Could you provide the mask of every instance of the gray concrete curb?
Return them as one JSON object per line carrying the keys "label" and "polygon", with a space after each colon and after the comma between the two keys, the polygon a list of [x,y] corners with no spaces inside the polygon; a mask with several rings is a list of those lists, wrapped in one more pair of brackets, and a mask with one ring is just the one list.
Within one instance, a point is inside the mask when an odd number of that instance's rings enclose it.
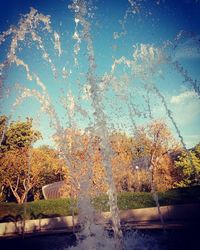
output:
{"label": "gray concrete curb", "polygon": [[[29,220],[25,221],[25,227],[23,221],[12,222],[0,223],[0,238],[15,237],[21,235],[23,232],[30,235],[33,234],[37,234],[61,232],[71,232],[78,230],[79,226],[77,217],[74,218],[74,228],[73,225],[73,220],[72,216],[62,216],[64,217],[47,218],[41,219]],[[177,228],[184,227],[188,225],[200,225],[200,204],[184,204],[186,205],[165,206],[161,207],[161,211],[164,219],[166,228]],[[130,210],[120,211],[121,226],[129,226],[133,228],[144,229],[149,229],[162,228],[157,208],[155,207],[151,208],[135,209]],[[110,212],[106,212],[99,215],[95,215],[95,224],[102,224],[109,228],[111,221],[111,217]]]}

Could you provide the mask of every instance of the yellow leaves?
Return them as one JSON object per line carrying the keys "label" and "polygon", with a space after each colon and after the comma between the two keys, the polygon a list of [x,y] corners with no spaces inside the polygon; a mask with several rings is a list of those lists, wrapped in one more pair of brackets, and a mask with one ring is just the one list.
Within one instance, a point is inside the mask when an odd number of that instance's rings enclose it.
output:
{"label": "yellow leaves", "polygon": [[4,153],[1,159],[1,163],[2,169],[8,170],[9,173],[12,168],[13,175],[14,173],[18,173],[22,170],[24,170],[25,173],[26,171],[27,162],[28,156],[28,149],[26,148],[18,148],[20,149],[11,150]]}
{"label": "yellow leaves", "polygon": [[28,191],[33,187],[41,189],[42,185],[63,179],[63,176],[68,176],[69,174],[63,160],[59,158],[57,152],[54,150],[46,148],[40,148],[36,149],[32,148],[21,148],[13,150],[7,151],[0,160],[1,166],[0,173],[3,177],[4,182],[10,183],[11,190],[16,190],[13,193],[18,200]]}
{"label": "yellow leaves", "polygon": [[[17,173],[20,174],[20,182],[26,179],[28,168],[28,164],[30,164],[30,183],[34,188],[34,193],[38,192],[42,186],[58,181],[65,180],[65,184],[62,189],[62,195],[68,195],[77,196],[81,191],[82,185],[86,185],[88,195],[96,195],[107,192],[108,189],[102,155],[103,153],[101,139],[97,136],[92,135],[79,130],[71,129],[63,130],[62,138],[56,138],[57,144],[62,146],[62,154],[53,149],[46,147],[36,148],[23,150],[17,153],[8,152],[7,156],[3,158],[3,165],[9,167],[9,173],[16,182],[17,178]],[[173,138],[165,123],[161,121],[156,121],[144,127],[139,127],[134,137],[129,137],[125,134],[119,133],[113,133],[109,139],[112,150],[109,150],[108,160],[112,166],[113,178],[118,192],[125,191],[151,191],[151,181],[152,179],[157,190],[164,190],[173,187],[173,163],[170,157],[169,150],[175,150]],[[151,179],[150,162],[152,166],[154,178]],[[23,153],[23,157],[18,157]]]}

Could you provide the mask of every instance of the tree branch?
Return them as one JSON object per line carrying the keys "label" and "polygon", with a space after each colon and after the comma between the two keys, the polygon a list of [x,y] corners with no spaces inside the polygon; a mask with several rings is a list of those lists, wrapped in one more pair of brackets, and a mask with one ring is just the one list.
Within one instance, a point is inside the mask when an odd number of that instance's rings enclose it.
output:
{"label": "tree branch", "polygon": [[15,189],[15,193],[17,191],[19,183],[19,174],[17,178],[17,183]]}

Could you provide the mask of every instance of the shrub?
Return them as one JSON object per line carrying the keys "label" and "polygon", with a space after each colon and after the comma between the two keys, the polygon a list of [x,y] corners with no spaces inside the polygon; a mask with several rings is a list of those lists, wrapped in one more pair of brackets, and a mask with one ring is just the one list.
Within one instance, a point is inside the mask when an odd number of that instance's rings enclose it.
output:
{"label": "shrub", "polygon": [[[26,206],[26,219],[31,219],[62,216],[71,215],[72,211],[69,198],[65,199],[45,200],[30,202],[29,201],[26,205],[22,205],[14,203],[0,203],[0,221],[15,221],[24,218],[24,206]],[[159,201],[161,206],[168,205],[172,205],[188,203],[200,203],[200,186],[192,186],[194,187],[173,189],[165,192],[158,192]],[[141,208],[154,207],[156,206],[151,193],[138,192],[138,193],[125,192],[118,194],[118,206],[120,210],[134,209]],[[97,210],[102,211],[109,211],[109,207],[108,196],[104,194],[93,199],[92,204]],[[74,209],[76,215],[78,211],[76,206]]]}

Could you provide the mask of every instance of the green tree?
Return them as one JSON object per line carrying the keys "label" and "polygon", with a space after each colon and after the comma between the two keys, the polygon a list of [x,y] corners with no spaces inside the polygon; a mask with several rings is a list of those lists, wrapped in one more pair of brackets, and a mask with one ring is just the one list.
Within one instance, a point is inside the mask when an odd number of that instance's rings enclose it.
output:
{"label": "green tree", "polygon": [[27,118],[25,122],[21,121],[13,122],[12,121],[6,132],[6,141],[5,141],[7,148],[7,150],[12,150],[18,148],[24,147],[28,148],[39,139],[41,138],[41,134],[40,132],[33,129],[32,126],[32,119],[28,118]]}
{"label": "green tree", "polygon": [[178,157],[177,161],[175,161],[176,169],[177,169],[179,178],[177,182],[176,183],[177,186],[183,187],[194,184],[199,184],[200,182],[200,143],[199,143],[192,149],[188,151],[190,152],[183,151]]}
{"label": "green tree", "polygon": [[5,116],[1,116],[0,130],[2,138],[1,143],[0,154],[0,172],[1,186],[1,190],[5,190],[5,187],[10,189],[16,199],[18,203],[23,203],[27,194],[34,184],[30,181],[34,179],[34,183],[36,178],[31,178],[30,154],[32,143],[36,142],[41,136],[40,132],[33,129],[32,126],[32,119],[27,118],[25,122],[23,121],[12,122],[8,127],[7,123],[7,119]]}
{"label": "green tree", "polygon": [[6,135],[7,125],[7,117],[5,115],[1,115],[3,116],[0,116],[0,152],[1,152],[5,151],[6,147],[5,144],[6,144],[5,142],[6,138],[5,133]]}
{"label": "green tree", "polygon": [[[5,151],[5,134],[7,126],[7,117],[5,115],[1,115],[3,116],[0,116],[0,159],[2,156],[1,152]],[[4,201],[4,200],[6,196],[6,190],[5,185],[3,181],[3,176],[0,171],[0,201]]]}

